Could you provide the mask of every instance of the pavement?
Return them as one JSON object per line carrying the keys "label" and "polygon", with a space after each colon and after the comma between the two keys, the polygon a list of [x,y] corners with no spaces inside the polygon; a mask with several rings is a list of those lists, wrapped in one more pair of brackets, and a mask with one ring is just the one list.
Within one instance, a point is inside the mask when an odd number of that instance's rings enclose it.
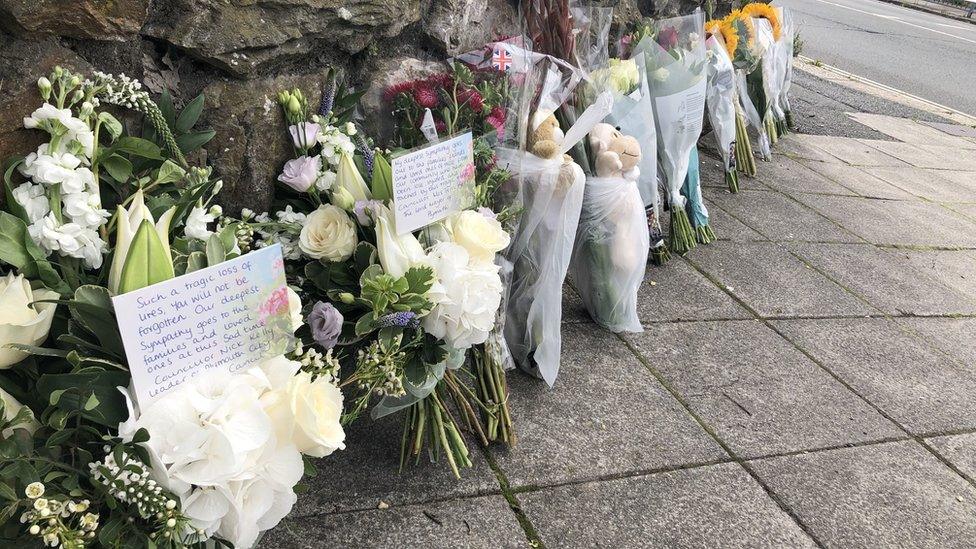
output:
{"label": "pavement", "polygon": [[843,85],[804,73],[798,85],[795,109],[802,126],[818,133],[787,135],[774,148],[773,161],[760,164],[757,179],[742,178],[740,194],[728,194],[715,158],[703,154],[703,191],[719,240],[647,272],[638,308],[645,332],[616,336],[593,325],[572,287],[565,288],[562,371],[554,389],[517,371],[508,375],[519,442],[516,448],[473,449],[475,465],[456,482],[444,463],[422,463],[398,473],[400,418],[358,422],[347,433],[348,448],[322,460],[292,514],[264,537],[261,547],[670,547],[861,547],[972,548],[976,539],[976,280],[976,131],[936,115],[937,109],[911,107],[876,96],[862,97]]}
{"label": "pavement", "polygon": [[803,42],[802,54],[819,61],[971,114],[976,114],[976,25],[942,16],[875,0],[776,0],[777,4],[790,8],[794,13]]}

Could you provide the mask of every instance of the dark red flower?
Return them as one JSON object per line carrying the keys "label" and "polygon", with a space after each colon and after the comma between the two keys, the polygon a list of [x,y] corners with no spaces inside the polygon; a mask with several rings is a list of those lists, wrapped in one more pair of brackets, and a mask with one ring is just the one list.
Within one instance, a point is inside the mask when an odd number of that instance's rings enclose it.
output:
{"label": "dark red flower", "polygon": [[673,27],[667,27],[660,30],[657,36],[657,42],[666,50],[670,50],[676,46],[678,42],[678,31]]}
{"label": "dark red flower", "polygon": [[412,92],[414,100],[421,108],[436,108],[439,104],[439,96],[437,91],[434,87],[427,83],[422,83],[415,86]]}
{"label": "dark red flower", "polygon": [[411,81],[409,82],[401,82],[392,85],[385,90],[383,94],[383,100],[386,102],[391,102],[397,98],[400,94],[412,92],[415,84],[415,82]]}
{"label": "dark red flower", "polygon": [[466,106],[476,113],[482,112],[484,105],[483,99],[480,93],[474,89],[466,88],[458,91],[457,95],[459,106]]}
{"label": "dark red flower", "polygon": [[436,120],[435,123],[435,129],[439,135],[443,135],[446,132],[447,128],[445,122],[441,120]]}

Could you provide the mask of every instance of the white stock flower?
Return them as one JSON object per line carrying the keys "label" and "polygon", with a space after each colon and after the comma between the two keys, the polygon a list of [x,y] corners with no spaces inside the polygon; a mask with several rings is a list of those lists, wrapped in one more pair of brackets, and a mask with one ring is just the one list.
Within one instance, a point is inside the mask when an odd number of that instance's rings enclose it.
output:
{"label": "white stock flower", "polygon": [[105,223],[110,216],[109,212],[101,208],[100,197],[94,193],[82,192],[78,193],[66,194],[62,196],[63,206],[64,213],[68,215],[72,222],[82,227],[95,228],[99,227]]}
{"label": "white stock flower", "polygon": [[308,257],[316,259],[326,259],[333,262],[342,262],[350,257],[358,244],[358,240],[355,223],[343,209],[326,203],[308,215],[299,237],[299,244],[301,249]]}
{"label": "white stock flower", "polygon": [[465,210],[455,214],[449,218],[445,224],[450,232],[454,242],[465,248],[472,261],[493,263],[496,253],[506,248],[510,242],[510,236],[502,227],[496,218],[473,210]]}
{"label": "white stock flower", "polygon": [[291,442],[300,452],[313,457],[323,457],[329,455],[338,449],[344,449],[344,432],[340,422],[343,404],[343,396],[339,388],[329,380],[323,377],[312,380],[311,373],[299,372],[283,387],[267,393],[262,397],[267,413],[272,417],[278,440],[284,442]]}
{"label": "white stock flower", "polygon": [[28,129],[41,128],[48,128],[52,122],[59,122],[63,124],[68,120],[72,118],[71,110],[67,108],[59,109],[55,106],[49,103],[45,103],[33,112],[30,116],[23,119],[24,127]]}
{"label": "white stock flower", "polygon": [[322,192],[329,191],[336,181],[336,172],[328,170],[321,173],[315,183],[317,189]]}
{"label": "white stock flower", "polygon": [[48,185],[61,184],[61,190],[64,194],[83,192],[95,186],[94,174],[87,168],[81,166],[82,159],[68,152],[56,152],[50,153],[47,147],[42,145],[36,153],[31,153],[24,161],[20,168],[22,174],[33,179],[37,183]]}
{"label": "white stock flower", "polygon": [[29,354],[6,346],[10,344],[31,345],[40,345],[47,338],[57,305],[56,303],[36,303],[36,301],[54,300],[60,297],[56,292],[44,288],[32,289],[29,282],[21,275],[14,276],[12,272],[0,280],[0,369],[6,369],[26,358]]}
{"label": "white stock flower", "polygon": [[106,243],[102,241],[97,231],[89,227],[85,227],[73,222],[59,224],[51,212],[45,217],[28,227],[28,232],[34,241],[46,251],[51,252],[56,251],[65,256],[83,259],[87,268],[96,269],[102,265],[102,255],[108,251]]}
{"label": "white stock flower", "polygon": [[48,198],[42,185],[26,182],[13,189],[12,194],[14,199],[26,212],[30,223],[34,223],[45,216],[50,212],[50,203]]}
{"label": "white stock flower", "polygon": [[469,262],[469,255],[465,248],[452,242],[442,242],[435,245],[428,256],[437,281],[432,287],[427,296],[435,306],[423,320],[423,326],[428,333],[445,341],[454,348],[461,350],[485,342],[495,323],[496,313],[500,305],[503,288],[498,269],[493,263]]}
{"label": "white stock flower", "polygon": [[188,215],[185,225],[184,233],[187,237],[206,241],[214,233],[208,229],[208,224],[216,220],[216,216],[210,214],[207,210],[200,206],[194,206]]}
{"label": "white stock flower", "polygon": [[342,154],[351,155],[355,153],[355,145],[349,137],[334,126],[328,126],[318,135],[318,141],[322,148],[320,154],[330,167],[336,167]]}

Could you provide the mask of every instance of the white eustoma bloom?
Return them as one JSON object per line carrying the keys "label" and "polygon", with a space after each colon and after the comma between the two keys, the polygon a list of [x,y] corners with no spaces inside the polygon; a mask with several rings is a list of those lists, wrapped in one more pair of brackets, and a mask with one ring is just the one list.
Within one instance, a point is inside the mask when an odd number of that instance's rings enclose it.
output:
{"label": "white eustoma bloom", "polygon": [[42,185],[26,182],[13,189],[12,194],[15,201],[26,211],[29,223],[33,224],[47,215],[50,211],[50,202]]}
{"label": "white eustoma bloom", "polygon": [[428,256],[436,279],[427,296],[434,305],[431,312],[423,318],[424,329],[433,336],[444,340],[455,349],[461,350],[485,342],[495,323],[496,314],[501,302],[503,287],[496,265],[479,261],[471,261],[465,248],[453,242],[440,242],[433,247]]}
{"label": "white eustoma bloom", "polygon": [[187,237],[206,241],[214,233],[208,229],[208,224],[215,221],[216,216],[210,214],[207,210],[200,206],[194,206],[191,210],[185,223],[185,234]]}

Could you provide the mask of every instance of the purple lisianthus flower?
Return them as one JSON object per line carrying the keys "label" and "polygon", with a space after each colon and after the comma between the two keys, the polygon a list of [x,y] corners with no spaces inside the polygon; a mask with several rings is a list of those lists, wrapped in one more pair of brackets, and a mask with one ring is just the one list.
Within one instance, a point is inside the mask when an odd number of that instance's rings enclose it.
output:
{"label": "purple lisianthus flower", "polygon": [[316,144],[318,135],[320,130],[320,125],[316,123],[302,122],[298,124],[289,126],[288,130],[292,138],[295,147],[303,150],[307,150]]}
{"label": "purple lisianthus flower", "polygon": [[365,227],[373,225],[373,220],[380,212],[379,206],[383,203],[380,201],[371,199],[369,200],[364,200],[356,201],[353,208],[353,212],[359,225]]}
{"label": "purple lisianthus flower", "polygon": [[320,302],[314,305],[308,317],[307,321],[311,329],[312,337],[319,345],[325,349],[331,349],[337,344],[339,336],[341,332],[344,319],[342,314],[330,303]]}
{"label": "purple lisianthus flower", "polygon": [[321,168],[321,157],[317,155],[311,157],[303,156],[290,160],[286,163],[281,174],[279,175],[278,180],[299,192],[307,192],[317,179]]}

